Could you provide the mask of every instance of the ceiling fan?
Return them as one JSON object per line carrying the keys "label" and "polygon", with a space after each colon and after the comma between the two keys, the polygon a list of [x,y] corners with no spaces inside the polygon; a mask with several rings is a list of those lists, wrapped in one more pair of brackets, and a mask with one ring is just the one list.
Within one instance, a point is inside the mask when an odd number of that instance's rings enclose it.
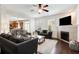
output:
{"label": "ceiling fan", "polygon": [[47,9],[48,5],[38,4],[38,8],[46,12],[50,11]]}
{"label": "ceiling fan", "polygon": [[48,5],[46,4],[47,5],[43,4],[39,4],[35,5],[33,5],[38,7],[38,13],[40,14],[42,11],[49,12],[48,8],[47,10]]}

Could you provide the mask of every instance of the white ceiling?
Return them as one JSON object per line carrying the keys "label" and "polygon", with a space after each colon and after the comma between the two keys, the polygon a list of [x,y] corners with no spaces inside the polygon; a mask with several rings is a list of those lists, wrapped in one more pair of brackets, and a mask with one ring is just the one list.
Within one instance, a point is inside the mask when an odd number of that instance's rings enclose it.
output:
{"label": "white ceiling", "polygon": [[38,7],[37,6],[33,6],[33,4],[3,4],[2,7],[5,11],[8,10],[8,11],[6,12],[11,13],[13,12],[13,16],[16,16],[21,15],[23,17],[41,17],[55,14],[62,13],[66,12],[71,11],[74,9],[75,9],[76,5],[72,4],[49,4],[48,7],[49,12],[45,12],[43,11],[40,15],[38,12]]}

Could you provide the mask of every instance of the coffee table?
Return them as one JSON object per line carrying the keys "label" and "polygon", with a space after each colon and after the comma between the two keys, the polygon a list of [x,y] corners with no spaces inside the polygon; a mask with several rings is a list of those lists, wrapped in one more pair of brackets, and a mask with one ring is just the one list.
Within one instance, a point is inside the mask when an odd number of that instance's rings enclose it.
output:
{"label": "coffee table", "polygon": [[45,36],[39,35],[35,35],[37,36],[33,36],[31,37],[38,38],[38,44],[40,44],[44,42],[45,40]]}
{"label": "coffee table", "polygon": [[37,35],[38,40],[38,44],[40,44],[44,42],[45,41],[45,37],[40,35]]}

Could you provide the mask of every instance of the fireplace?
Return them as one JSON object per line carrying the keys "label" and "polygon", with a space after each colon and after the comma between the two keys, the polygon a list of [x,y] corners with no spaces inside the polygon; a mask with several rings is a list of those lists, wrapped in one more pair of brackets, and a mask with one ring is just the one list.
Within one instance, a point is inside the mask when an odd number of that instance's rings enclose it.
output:
{"label": "fireplace", "polygon": [[64,41],[69,41],[69,32],[61,31],[61,39],[66,40]]}

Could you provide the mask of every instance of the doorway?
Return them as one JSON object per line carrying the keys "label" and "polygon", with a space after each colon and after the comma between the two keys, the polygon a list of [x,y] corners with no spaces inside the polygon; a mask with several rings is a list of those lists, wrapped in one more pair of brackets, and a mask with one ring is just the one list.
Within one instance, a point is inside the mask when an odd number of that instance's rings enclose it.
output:
{"label": "doorway", "polygon": [[27,32],[30,32],[30,22],[25,20],[17,20],[13,21],[10,21],[10,23],[9,27],[10,31],[13,29],[20,29],[27,30]]}

